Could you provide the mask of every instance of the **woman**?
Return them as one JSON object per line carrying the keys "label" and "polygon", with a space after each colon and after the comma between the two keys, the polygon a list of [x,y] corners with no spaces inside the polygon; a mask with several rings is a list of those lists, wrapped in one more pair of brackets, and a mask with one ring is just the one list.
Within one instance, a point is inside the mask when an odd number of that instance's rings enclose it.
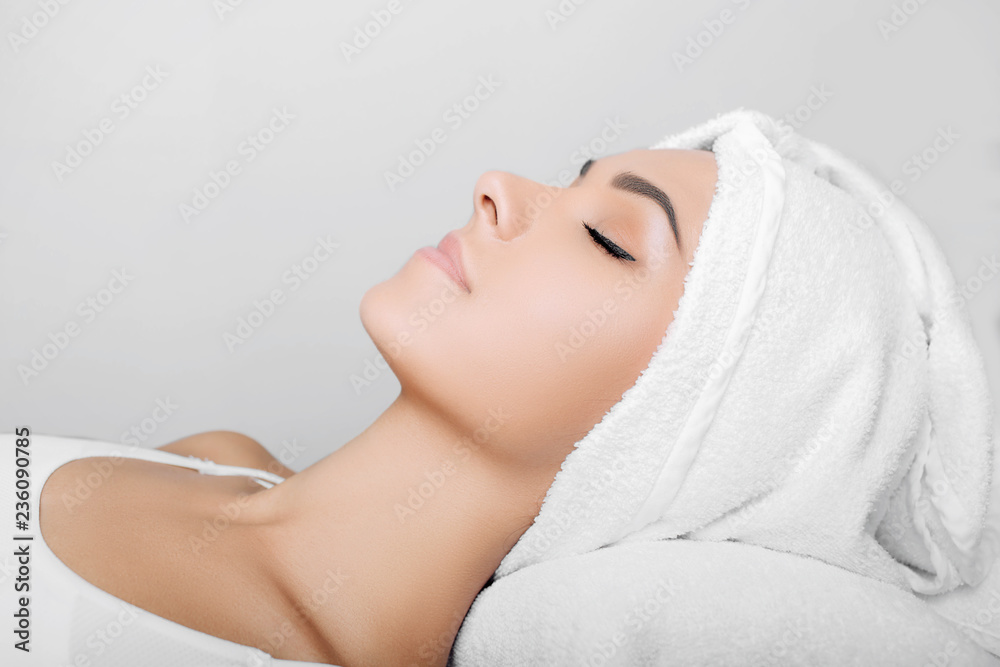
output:
{"label": "woman", "polygon": [[[399,398],[363,433],[321,461],[285,479],[240,468],[201,471],[233,475],[220,480],[161,463],[204,468],[183,457],[150,461],[81,458],[55,471],[40,502],[43,537],[66,564],[108,593],[185,628],[173,634],[205,651],[251,645],[279,658],[335,664],[445,664],[463,618],[485,585],[535,563],[578,555],[624,541],[665,539],[732,540],[798,554],[911,591],[931,596],[983,579],[991,561],[981,547],[992,460],[988,387],[968,324],[947,294],[955,283],[927,231],[901,206],[889,207],[873,182],[833,151],[795,135],[764,114],[738,110],[664,140],[656,146],[585,163],[576,182],[554,192],[512,175],[486,174],[476,185],[472,220],[433,249],[421,249],[395,276],[364,294],[361,321],[402,384]],[[167,445],[177,454],[217,457],[220,464],[272,467],[264,452],[232,435]]]}
{"label": "woman", "polygon": [[[510,548],[530,524],[565,455],[634,382],[648,362],[671,320],[716,186],[715,160],[708,150],[635,150],[586,162],[574,183],[558,191],[510,174],[488,171],[475,184],[473,218],[434,249],[418,250],[396,275],[366,292],[361,304],[362,323],[400,380],[400,396],[369,428],[330,455],[296,475],[249,438],[226,432],[201,434],[159,448],[164,451],[274,472],[286,480],[266,490],[249,478],[208,476],[151,461],[84,458],[63,465],[49,479],[41,499],[41,529],[54,554],[86,580],[141,609],[208,634],[261,649],[278,658],[344,665],[443,664],[462,618]],[[572,332],[609,301],[621,301],[616,312],[578,350],[570,346]],[[84,501],[74,502],[74,489],[103,464],[115,469]],[[410,316],[444,298],[448,305],[425,330],[412,329]],[[205,540],[203,528],[228,507],[238,508],[215,540]],[[333,588],[326,605],[309,605],[316,592]]]}

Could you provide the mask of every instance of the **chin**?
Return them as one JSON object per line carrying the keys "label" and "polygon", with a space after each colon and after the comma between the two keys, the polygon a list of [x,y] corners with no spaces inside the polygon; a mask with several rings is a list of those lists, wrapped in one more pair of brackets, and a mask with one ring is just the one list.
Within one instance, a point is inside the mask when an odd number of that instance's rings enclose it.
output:
{"label": "chin", "polygon": [[456,382],[453,355],[467,343],[468,337],[454,327],[462,328],[463,318],[456,312],[448,313],[449,317],[428,323],[421,311],[427,309],[429,303],[443,292],[452,289],[447,282],[426,267],[409,263],[392,277],[368,289],[363,295],[359,308],[362,325],[404,390],[414,396],[418,396],[444,410],[455,401],[454,390],[463,383]]}
{"label": "chin", "polygon": [[391,366],[394,361],[389,349],[389,344],[395,337],[399,327],[394,321],[393,312],[399,310],[398,306],[394,307],[391,280],[389,279],[371,287],[363,294],[359,307],[359,313],[362,325],[368,335],[384,358]]}
{"label": "chin", "polygon": [[395,374],[400,377],[397,367],[399,360],[412,354],[423,335],[417,335],[412,319],[422,304],[426,303],[427,295],[433,293],[434,285],[429,276],[414,268],[412,259],[393,276],[371,287],[364,293],[359,306],[359,313],[363,327]]}

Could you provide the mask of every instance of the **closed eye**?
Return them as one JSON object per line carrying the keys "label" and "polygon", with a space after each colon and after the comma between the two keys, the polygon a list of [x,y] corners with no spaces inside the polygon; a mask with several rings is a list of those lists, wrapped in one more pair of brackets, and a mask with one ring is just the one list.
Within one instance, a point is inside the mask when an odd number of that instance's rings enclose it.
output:
{"label": "closed eye", "polygon": [[585,222],[582,223],[584,227],[597,244],[606,250],[609,254],[617,259],[624,261],[635,261],[635,258],[622,248],[600,233]]}

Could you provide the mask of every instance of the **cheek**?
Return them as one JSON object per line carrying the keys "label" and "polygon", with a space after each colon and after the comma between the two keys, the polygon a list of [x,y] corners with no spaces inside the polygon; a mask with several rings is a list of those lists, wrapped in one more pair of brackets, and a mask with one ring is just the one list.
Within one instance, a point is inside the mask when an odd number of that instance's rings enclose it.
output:
{"label": "cheek", "polygon": [[572,338],[575,331],[588,321],[588,312],[599,307],[603,296],[611,292],[617,276],[582,270],[575,258],[549,258],[532,258],[520,264],[524,269],[506,271],[501,279],[491,285],[485,300],[476,300],[477,313],[492,325],[488,328],[493,335],[490,344],[495,351],[507,359],[520,365],[538,366],[557,372],[564,371],[568,359],[559,352]]}
{"label": "cheek", "polygon": [[[641,301],[643,286],[625,281],[621,271],[598,272],[591,267],[589,274],[570,266],[551,263],[508,275],[490,285],[497,287],[476,297],[460,326],[467,341],[474,341],[469,363],[459,370],[472,395],[489,396],[518,417],[518,427],[526,443],[536,437],[539,454],[553,452],[551,445],[564,440],[567,446],[580,439],[635,381],[664,333],[651,315],[649,304]],[[461,347],[460,338],[451,342]]]}

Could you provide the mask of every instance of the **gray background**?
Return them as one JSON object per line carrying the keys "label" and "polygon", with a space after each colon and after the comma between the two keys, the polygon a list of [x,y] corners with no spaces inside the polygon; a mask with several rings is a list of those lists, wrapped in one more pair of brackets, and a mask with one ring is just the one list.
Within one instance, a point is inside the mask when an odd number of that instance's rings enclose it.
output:
{"label": "gray background", "polygon": [[[878,28],[894,12],[894,2],[771,1],[683,3],[564,1],[565,21],[551,23],[560,2],[401,2],[401,12],[349,63],[340,49],[387,2],[245,1],[222,15],[210,0],[146,4],[115,0],[69,2],[25,43],[11,44],[41,0],[7,1],[0,8],[0,291],[0,432],[27,423],[37,432],[119,440],[133,426],[153,427],[144,444],[153,447],[202,430],[233,429],[252,435],[298,470],[317,460],[365,428],[395,398],[399,384],[387,370],[358,392],[350,380],[378,355],[359,322],[358,307],[363,291],[397,271],[414,250],[467,223],[475,178],[492,168],[552,182],[578,148],[599,136],[609,118],[628,126],[607,152],[640,147],[740,105],[783,117],[807,103],[812,86],[832,93],[815,111],[802,106],[802,132],[855,158],[886,181],[902,177],[909,187],[903,198],[934,229],[960,283],[1000,250],[999,6],[987,0],[895,4],[918,10],[890,34]],[[992,279],[967,302],[997,398],[1000,382],[1000,280]],[[278,287],[288,298],[246,343],[231,352],[222,339],[260,298]],[[231,158],[243,162],[242,172],[188,225],[177,210]],[[383,175],[438,126],[448,139],[393,193]],[[338,252],[293,293],[280,277],[325,235],[340,244]],[[61,182],[51,167],[105,117],[115,129]],[[26,385],[16,370],[72,320],[81,332]],[[284,108],[296,118],[249,164],[237,150],[242,140],[266,126],[274,108]],[[492,75],[501,85],[455,130],[441,118],[446,109],[474,92],[478,77]],[[135,278],[92,322],[85,322],[76,306],[101,290],[122,266]],[[949,126],[960,138],[914,183],[904,164]],[[167,77],[124,119],[112,103],[143,80],[145,68],[158,66]],[[702,31],[703,53],[684,68],[673,59]],[[178,406],[162,424],[151,420],[158,399]],[[715,37],[705,27],[725,10],[732,21]]]}

